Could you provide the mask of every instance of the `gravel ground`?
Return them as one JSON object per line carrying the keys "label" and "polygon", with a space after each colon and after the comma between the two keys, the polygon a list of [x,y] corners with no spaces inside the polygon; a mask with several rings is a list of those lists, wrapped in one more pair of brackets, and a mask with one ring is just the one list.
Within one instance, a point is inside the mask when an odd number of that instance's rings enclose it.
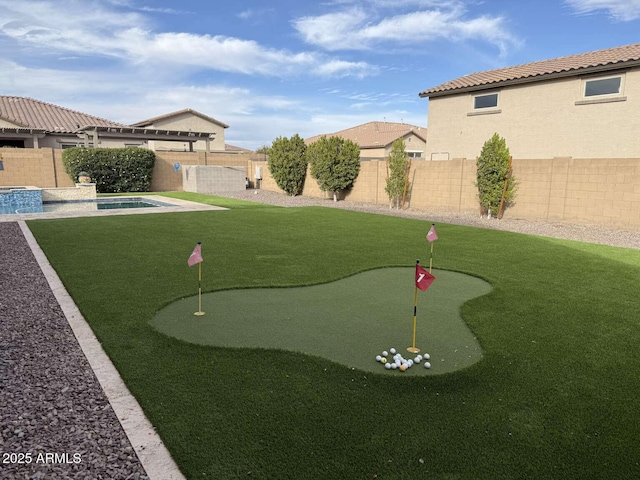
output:
{"label": "gravel ground", "polygon": [[500,220],[483,218],[471,213],[451,212],[439,210],[431,210],[427,211],[412,209],[399,210],[390,208],[386,205],[345,201],[332,202],[334,200],[303,196],[297,196],[293,197],[277,192],[250,189],[245,191],[217,193],[217,195],[227,197],[287,207],[310,206],[323,206],[372,213],[424,219],[437,223],[446,223],[496,229],[521,233],[574,240],[583,242],[603,244],[613,246],[640,249],[640,232],[623,231],[599,226],[555,223],[509,218],[508,214]]}
{"label": "gravel ground", "polygon": [[4,480],[24,479],[147,479],[146,474],[95,376],[23,235],[17,223],[0,223],[0,352],[0,478]]}

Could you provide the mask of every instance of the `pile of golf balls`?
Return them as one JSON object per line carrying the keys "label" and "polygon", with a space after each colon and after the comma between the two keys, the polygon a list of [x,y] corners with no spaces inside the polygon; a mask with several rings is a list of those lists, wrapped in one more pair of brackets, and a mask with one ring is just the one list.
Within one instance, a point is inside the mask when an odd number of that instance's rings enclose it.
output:
{"label": "pile of golf balls", "polygon": [[412,359],[405,359],[401,354],[397,352],[395,348],[390,348],[389,351],[384,351],[375,357],[376,361],[384,365],[384,368],[388,370],[398,370],[404,372],[413,366],[424,361],[423,365],[428,370],[431,366],[429,360],[431,356],[427,353],[422,355],[418,354]]}

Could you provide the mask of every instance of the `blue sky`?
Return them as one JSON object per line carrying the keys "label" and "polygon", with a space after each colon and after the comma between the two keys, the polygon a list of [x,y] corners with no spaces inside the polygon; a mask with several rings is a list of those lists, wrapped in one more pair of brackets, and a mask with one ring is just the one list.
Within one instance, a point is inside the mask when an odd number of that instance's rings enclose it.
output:
{"label": "blue sky", "polygon": [[189,107],[230,125],[225,134],[227,143],[251,149],[270,143],[277,137],[299,134],[305,138],[377,120],[409,123],[427,127],[428,100],[417,97],[419,92],[465,74],[640,42],[640,0],[541,0],[526,2],[499,0],[332,0],[315,2],[239,0],[232,2],[204,0],[161,1],[139,0],[0,0],[0,94],[30,97],[127,124]]}

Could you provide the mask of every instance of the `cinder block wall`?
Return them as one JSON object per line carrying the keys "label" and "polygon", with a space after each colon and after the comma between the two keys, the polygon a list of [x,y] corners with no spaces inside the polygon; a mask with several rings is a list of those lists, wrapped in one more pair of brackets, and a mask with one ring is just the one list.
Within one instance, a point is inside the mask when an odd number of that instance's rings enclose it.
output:
{"label": "cinder block wall", "polygon": [[[175,162],[184,165],[244,166],[246,169],[246,177],[251,178],[251,162],[265,159],[265,155],[252,153],[217,153],[195,152],[161,152],[156,152],[156,158],[153,177],[151,186],[151,190],[156,192],[169,191],[182,191],[182,172],[179,168],[177,174],[174,167]],[[263,170],[267,171],[265,161]]]}
{"label": "cinder block wall", "polygon": [[65,187],[74,186],[74,183],[66,173],[61,158],[62,150],[54,150],[50,148],[32,149],[2,148],[0,152],[0,159],[3,163],[3,170],[0,170],[0,186],[26,186],[31,185],[41,187]]}
{"label": "cinder block wall", "polygon": [[[513,159],[513,173],[519,184],[515,203],[505,213],[505,217],[584,224],[600,225],[632,231],[640,231],[640,159],[585,159],[556,158],[552,159]],[[475,213],[479,212],[476,182],[476,160],[455,159],[448,161],[413,161],[410,173],[411,186],[404,206],[425,210],[434,209]],[[387,176],[385,161],[367,161],[361,163],[361,170],[352,190],[345,195],[345,200],[349,201],[388,204],[389,200],[384,190]],[[308,172],[303,195],[324,198],[331,196],[321,191]],[[280,191],[270,175],[268,168],[263,168],[262,189]]]}
{"label": "cinder block wall", "polygon": [[[551,159],[513,159],[513,173],[520,183],[515,204],[506,211],[505,217],[584,224],[601,225],[633,231],[640,231],[640,159],[590,159],[555,158]],[[404,205],[418,209],[436,209],[477,213],[479,209],[477,196],[475,160],[454,159],[447,161],[413,161],[410,173],[411,187]],[[246,167],[246,175],[255,186],[255,167],[262,167],[263,178],[259,185],[264,190],[280,191],[270,174],[265,156],[260,154],[234,154],[194,152],[156,152],[156,163],[151,189],[158,192],[183,190],[181,169],[176,173],[173,165],[240,165]],[[64,172],[61,159],[62,150],[42,149],[0,149],[4,168],[0,173],[0,186],[68,187],[75,184]],[[389,200],[384,190],[387,174],[385,161],[372,160],[361,162],[361,170],[352,190],[343,195],[346,201],[377,203],[388,205]],[[330,199],[330,194],[321,191],[308,171],[302,195]]]}

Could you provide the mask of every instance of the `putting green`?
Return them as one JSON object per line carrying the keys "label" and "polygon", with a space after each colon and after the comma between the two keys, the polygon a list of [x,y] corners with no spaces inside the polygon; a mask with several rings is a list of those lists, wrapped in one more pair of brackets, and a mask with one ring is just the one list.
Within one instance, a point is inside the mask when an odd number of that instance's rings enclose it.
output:
{"label": "putting green", "polygon": [[433,270],[436,280],[426,292],[418,291],[416,346],[431,356],[431,370],[416,364],[405,372],[387,370],[375,360],[376,355],[393,347],[407,359],[415,357],[406,350],[412,345],[414,289],[414,268],[399,267],[370,270],[334,282],[304,287],[282,288],[261,288],[218,291],[201,295],[203,316],[193,315],[198,309],[197,296],[179,300],[159,311],[150,322],[153,327],[166,335],[197,344],[227,347],[283,349],[319,356],[352,367],[371,372],[401,375],[418,375],[446,373],[470,366],[482,358],[481,347],[460,315],[460,306],[468,300],[489,293],[492,287],[481,279],[456,272]]}

